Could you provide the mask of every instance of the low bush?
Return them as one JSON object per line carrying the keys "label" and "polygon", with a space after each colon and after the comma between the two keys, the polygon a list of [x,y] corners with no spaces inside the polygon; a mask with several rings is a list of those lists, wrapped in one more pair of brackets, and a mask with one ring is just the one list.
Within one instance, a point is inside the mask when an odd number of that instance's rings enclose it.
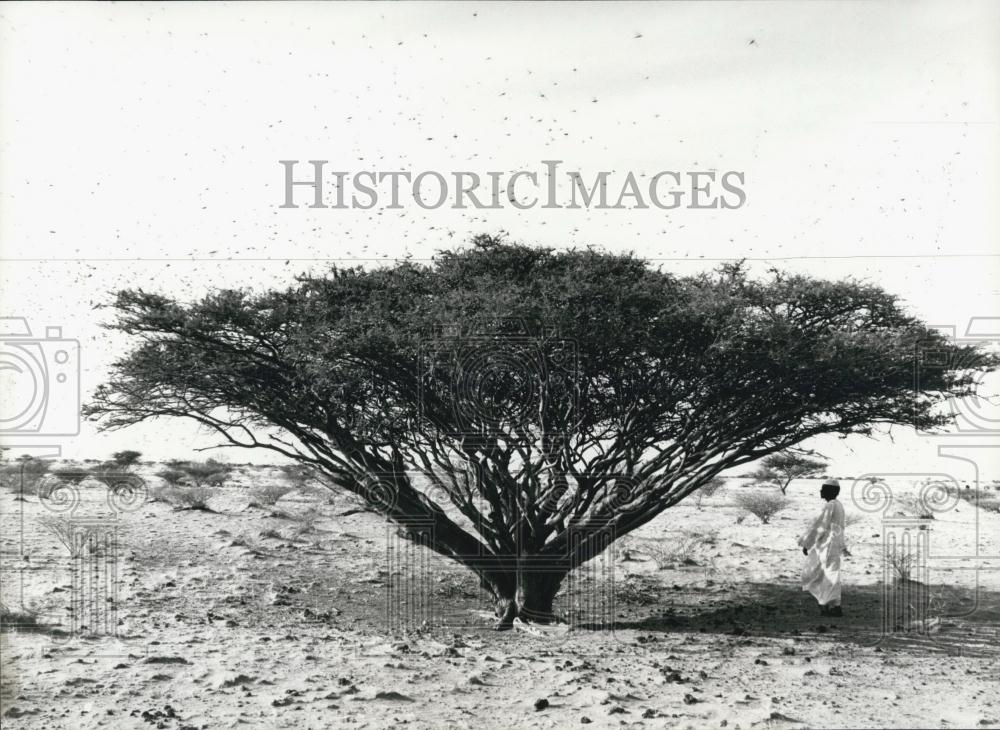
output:
{"label": "low bush", "polygon": [[703,541],[701,537],[693,535],[680,535],[659,540],[649,539],[642,540],[635,548],[635,552],[645,555],[653,560],[658,570],[664,570],[682,565],[696,565],[695,555]]}
{"label": "low bush", "polygon": [[15,499],[23,499],[23,495],[38,495],[48,488],[46,484],[51,466],[50,462],[30,457],[21,457],[16,462],[6,463],[0,467],[0,482],[6,488],[18,495]]}
{"label": "low bush", "polygon": [[988,512],[996,513],[1000,512],[1000,502],[997,501],[997,495],[987,487],[976,489],[971,488],[967,489],[961,489],[949,488],[948,493],[952,496],[957,496],[970,504]]}
{"label": "low bush", "polygon": [[162,479],[168,484],[172,486],[177,486],[181,484],[185,477],[185,473],[179,469],[173,468],[167,468],[156,473],[156,475]]}
{"label": "low bush", "polygon": [[7,631],[15,631],[19,629],[35,629],[39,627],[38,619],[40,614],[36,611],[25,609],[21,610],[10,608],[0,603],[0,632]]}
{"label": "low bush", "polygon": [[696,506],[700,511],[702,508],[702,503],[704,498],[713,496],[725,485],[725,481],[720,477],[715,477],[697,490],[695,493]]}
{"label": "low bush", "polygon": [[293,487],[278,485],[268,485],[251,490],[249,506],[258,508],[265,507],[273,507],[284,496],[294,491]]}
{"label": "low bush", "polygon": [[75,485],[79,485],[90,476],[90,471],[86,469],[72,468],[63,468],[59,469],[51,470],[51,475],[63,482]]}
{"label": "low bush", "polygon": [[151,503],[168,503],[166,496],[166,492],[170,491],[170,487],[154,487],[148,491],[148,501]]}
{"label": "low bush", "polygon": [[780,494],[760,491],[737,495],[735,504],[745,512],[752,514],[759,518],[763,524],[768,524],[773,516],[787,507],[789,503],[789,499]]}
{"label": "low bush", "polygon": [[229,465],[210,459],[204,462],[185,462],[175,467],[183,472],[187,478],[195,487],[220,486],[228,479],[232,469]]}
{"label": "low bush", "polygon": [[93,469],[89,472],[88,476],[103,484],[111,490],[123,484],[129,484],[134,483],[139,479],[130,469],[122,467],[111,462],[109,462]]}
{"label": "low bush", "polygon": [[888,562],[894,576],[899,582],[907,582],[911,581],[913,572],[918,566],[917,556],[915,554],[903,552],[895,552],[887,555]]}
{"label": "low bush", "polygon": [[215,496],[214,490],[204,487],[194,486],[196,487],[173,487],[165,488],[159,491],[159,496],[161,500],[180,510],[190,510],[213,511],[209,505],[211,498]]}
{"label": "low bush", "polygon": [[143,453],[135,450],[124,450],[116,452],[112,455],[112,462],[114,466],[121,470],[129,470],[138,464]]}

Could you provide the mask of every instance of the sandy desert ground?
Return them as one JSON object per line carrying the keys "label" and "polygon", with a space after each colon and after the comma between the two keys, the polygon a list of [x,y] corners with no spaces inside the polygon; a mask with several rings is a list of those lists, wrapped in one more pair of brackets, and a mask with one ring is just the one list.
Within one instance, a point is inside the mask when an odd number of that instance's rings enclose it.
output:
{"label": "sandy desert ground", "polygon": [[[893,500],[883,511],[863,512],[844,491],[851,556],[844,560],[845,618],[823,618],[797,582],[802,556],[794,540],[820,508],[817,481],[795,481],[788,491],[793,503],[768,524],[741,515],[733,500],[744,487],[734,479],[699,507],[691,500],[669,511],[567,583],[556,609],[572,619],[572,628],[492,632],[475,578],[453,564],[420,551],[395,553],[394,529],[339,495],[330,504],[312,494],[290,493],[273,508],[249,506],[251,489],[281,480],[276,468],[243,466],[209,504],[214,511],[176,510],[167,503],[146,501],[119,518],[117,552],[84,561],[90,586],[114,567],[115,595],[84,594],[85,612],[69,616],[73,567],[69,552],[51,529],[52,513],[33,496],[19,502],[7,490],[0,495],[3,603],[10,609],[35,611],[38,627],[6,628],[2,640],[2,719],[4,728],[386,728],[558,728],[574,726],[676,728],[923,727],[1000,727],[1000,633],[1000,516],[961,499],[945,504],[924,531],[917,524],[919,483],[892,482]],[[885,580],[882,555],[884,534],[929,538],[928,570],[920,584]],[[109,519],[105,487],[89,481],[82,484],[73,520]],[[73,633],[73,620],[109,621],[116,636]],[[152,488],[159,464],[139,468]],[[925,596],[926,613],[905,613]]]}

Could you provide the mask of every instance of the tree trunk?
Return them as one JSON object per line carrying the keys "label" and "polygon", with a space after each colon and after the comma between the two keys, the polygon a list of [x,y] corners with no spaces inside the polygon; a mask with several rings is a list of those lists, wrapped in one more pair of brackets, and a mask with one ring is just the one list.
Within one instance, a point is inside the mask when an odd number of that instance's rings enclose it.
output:
{"label": "tree trunk", "polygon": [[560,569],[544,570],[524,568],[514,582],[507,580],[487,580],[496,599],[497,628],[502,630],[511,628],[514,619],[518,618],[527,623],[551,623],[554,619],[553,602],[566,572]]}
{"label": "tree trunk", "polygon": [[554,621],[553,602],[565,574],[561,572],[551,571],[533,571],[521,573],[517,594],[518,615],[524,622],[549,623]]}

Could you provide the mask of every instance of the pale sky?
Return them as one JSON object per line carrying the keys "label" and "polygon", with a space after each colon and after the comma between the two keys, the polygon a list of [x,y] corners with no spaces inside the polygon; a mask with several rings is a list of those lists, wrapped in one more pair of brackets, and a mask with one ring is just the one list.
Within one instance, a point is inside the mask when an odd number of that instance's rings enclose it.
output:
{"label": "pale sky", "polygon": [[[1000,3],[762,2],[484,4],[414,3],[4,4],[0,9],[0,307],[5,316],[27,316],[36,335],[52,324],[81,343],[83,397],[103,380],[107,366],[129,343],[96,327],[106,313],[91,309],[120,287],[137,286],[193,299],[214,286],[280,287],[296,273],[341,261],[423,258],[481,232],[508,231],[513,239],[560,247],[589,244],[637,252],[683,274],[746,256],[761,272],[773,265],[832,278],[851,276],[880,282],[931,324],[965,329],[970,317],[1000,316],[997,201],[1000,197]],[[744,171],[747,204],[736,210],[419,210],[284,210],[281,159],[327,159],[336,170],[537,171],[550,158],[584,174],[718,169]],[[948,471],[954,462],[937,455],[942,442],[897,430],[894,441],[855,439],[818,444],[835,461],[834,474],[877,470]],[[64,456],[99,458],[132,446],[155,458],[186,457],[208,441],[185,423],[160,423],[100,436],[86,423],[78,437],[58,440]],[[1000,459],[984,448],[981,469],[1000,477]],[[241,461],[259,458],[240,450],[221,455]]]}

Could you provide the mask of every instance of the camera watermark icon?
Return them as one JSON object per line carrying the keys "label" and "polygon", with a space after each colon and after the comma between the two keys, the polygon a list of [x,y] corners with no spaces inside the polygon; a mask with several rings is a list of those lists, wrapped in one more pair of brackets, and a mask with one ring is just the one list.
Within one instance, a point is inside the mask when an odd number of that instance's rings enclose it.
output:
{"label": "camera watermark icon", "polygon": [[[922,385],[927,382],[936,370],[959,371],[972,369],[977,350],[1000,353],[1000,317],[972,317],[967,324],[964,335],[959,337],[956,326],[936,327],[940,332],[950,339],[949,345],[963,349],[957,350],[919,344],[915,360],[915,391],[920,392]],[[1000,409],[995,402],[982,393],[962,398],[949,398],[946,406],[955,418],[955,432],[932,435],[954,437],[980,435],[1000,435]],[[985,373],[979,373],[974,383],[980,391],[984,383]]]}
{"label": "camera watermark icon", "polygon": [[78,340],[63,338],[61,327],[45,327],[44,336],[33,336],[25,318],[2,317],[0,321],[0,436],[70,436],[79,434],[80,412],[80,345]]}
{"label": "camera watermark icon", "polygon": [[559,437],[577,412],[579,404],[579,359],[577,341],[551,333],[531,335],[523,323],[499,323],[494,327],[480,327],[462,332],[456,327],[422,340],[419,351],[419,405],[422,417],[432,422],[445,423],[460,436],[488,438],[498,436],[520,438],[531,436]]}

